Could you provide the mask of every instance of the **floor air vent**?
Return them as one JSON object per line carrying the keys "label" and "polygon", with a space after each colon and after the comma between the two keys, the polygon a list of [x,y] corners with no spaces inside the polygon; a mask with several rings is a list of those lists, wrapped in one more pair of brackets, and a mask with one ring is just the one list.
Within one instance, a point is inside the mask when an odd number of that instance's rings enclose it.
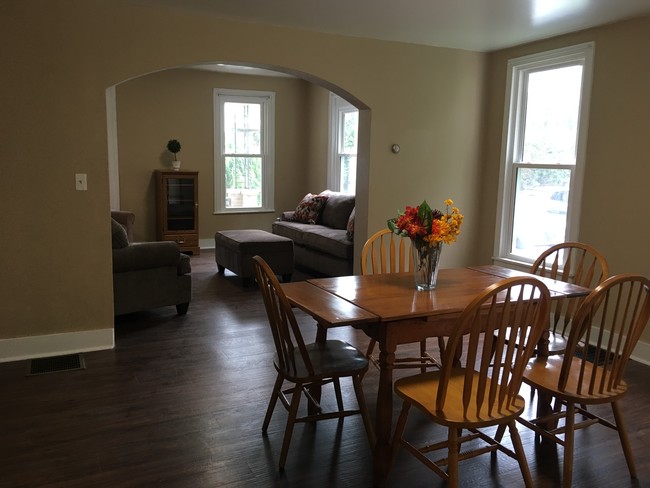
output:
{"label": "floor air vent", "polygon": [[28,375],[36,375],[85,369],[85,364],[83,358],[80,354],[69,354],[71,355],[56,356],[43,358],[33,359],[30,362]]}

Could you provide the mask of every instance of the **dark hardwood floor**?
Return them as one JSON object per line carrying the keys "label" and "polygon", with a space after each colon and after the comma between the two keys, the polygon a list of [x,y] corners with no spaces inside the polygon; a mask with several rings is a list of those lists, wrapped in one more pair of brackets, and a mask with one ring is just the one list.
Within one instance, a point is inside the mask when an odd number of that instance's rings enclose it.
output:
{"label": "dark hardwood floor", "polygon": [[[0,364],[0,487],[21,487],[368,487],[372,485],[371,452],[359,417],[296,426],[284,474],[276,469],[287,412],[278,404],[267,437],[261,435],[261,425],[275,374],[272,364],[273,345],[260,295],[254,286],[243,290],[237,277],[227,272],[225,276],[218,275],[211,250],[193,258],[193,300],[186,316],[176,316],[174,306],[117,318],[115,328],[116,349],[84,354],[86,369],[27,377],[28,361]],[[576,435],[574,487],[650,487],[650,406],[649,367],[633,361],[628,368],[629,393],[623,404],[640,479],[631,481],[616,433],[598,425]],[[518,487],[524,485],[516,462],[501,455],[494,464],[487,455],[461,464],[461,487]],[[563,449],[545,445],[536,446],[531,432],[519,427],[536,487],[560,487]],[[443,487],[444,483],[404,451],[399,453],[388,483],[394,487]],[[406,431],[413,437],[431,438],[444,432],[413,413]],[[330,331],[330,337],[343,338],[363,349],[368,342],[363,334],[348,327]],[[364,380],[365,393],[373,416],[378,372],[371,369]],[[313,340],[315,327],[310,317],[297,313],[306,338]],[[346,400],[353,401],[352,384],[344,384]],[[400,406],[395,402],[395,419]],[[297,272],[296,280],[306,276]]]}

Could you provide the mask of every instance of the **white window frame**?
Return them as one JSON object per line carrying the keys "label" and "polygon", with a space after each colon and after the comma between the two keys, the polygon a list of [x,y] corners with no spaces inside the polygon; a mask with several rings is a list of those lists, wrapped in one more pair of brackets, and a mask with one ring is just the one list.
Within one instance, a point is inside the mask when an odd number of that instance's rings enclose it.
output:
{"label": "white window frame", "polygon": [[494,254],[494,260],[529,267],[534,260],[511,252],[517,168],[523,166],[518,163],[523,150],[523,137],[525,124],[526,82],[527,73],[566,66],[579,65],[583,66],[576,146],[576,165],[549,165],[537,164],[524,166],[536,168],[570,169],[572,171],[569,192],[565,241],[577,240],[579,235],[580,207],[585,163],[592,78],[594,43],[590,42],[509,60],[507,68],[506,100],[499,184]]}
{"label": "white window frame", "polygon": [[[219,88],[213,89],[214,108],[214,214],[248,213],[257,212],[274,212],[274,172],[275,112],[275,93],[266,91],[235,90]],[[259,103],[261,107],[261,121],[262,125],[261,136],[262,180],[262,198],[261,207],[227,208],[226,202],[225,157],[230,155],[225,154],[225,143],[223,129],[224,121],[223,106],[225,102],[246,103]]]}
{"label": "white window frame", "polygon": [[340,191],[341,169],[340,160],[343,155],[351,156],[349,155],[357,156],[357,154],[345,153],[340,152],[343,129],[342,121],[344,113],[358,112],[357,108],[339,96],[330,92],[329,103],[329,139],[328,162],[328,171],[327,176],[328,188],[334,191]]}

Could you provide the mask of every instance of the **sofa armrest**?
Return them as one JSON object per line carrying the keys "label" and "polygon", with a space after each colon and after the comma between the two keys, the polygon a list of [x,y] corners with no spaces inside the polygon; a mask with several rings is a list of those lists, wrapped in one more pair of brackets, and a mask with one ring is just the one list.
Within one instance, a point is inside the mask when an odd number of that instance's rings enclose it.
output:
{"label": "sofa armrest", "polygon": [[293,221],[293,216],[294,218],[295,211],[283,211],[281,215],[278,220],[285,221]]}
{"label": "sofa armrest", "polygon": [[134,212],[111,210],[111,217],[123,226],[127,234],[128,241],[133,243],[133,229],[135,217]]}
{"label": "sofa armrest", "polygon": [[116,273],[169,266],[178,267],[181,257],[179,246],[175,242],[167,241],[161,241],[159,242],[152,242],[134,243],[124,248],[113,250],[113,272]]}

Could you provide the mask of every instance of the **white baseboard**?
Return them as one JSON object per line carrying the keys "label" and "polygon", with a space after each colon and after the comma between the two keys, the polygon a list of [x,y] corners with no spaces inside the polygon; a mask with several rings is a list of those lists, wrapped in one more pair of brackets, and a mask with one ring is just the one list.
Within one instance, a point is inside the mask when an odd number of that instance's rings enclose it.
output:
{"label": "white baseboard", "polygon": [[114,328],[103,329],[37,336],[23,337],[0,340],[0,362],[7,362],[27,359],[47,357],[102,350],[113,349],[115,345],[114,334]]}
{"label": "white baseboard", "polygon": [[650,343],[641,342],[639,341],[636,346],[631,357],[631,359],[642,363],[650,366]]}
{"label": "white baseboard", "polygon": [[[0,340],[0,363],[28,359],[62,355],[102,350],[113,349],[115,345],[114,329],[104,329],[39,336],[24,337]],[[631,359],[650,366],[650,343],[639,341],[632,355]]]}
{"label": "white baseboard", "polygon": [[213,249],[215,248],[215,244],[214,239],[199,239],[199,247],[201,250],[206,249]]}

